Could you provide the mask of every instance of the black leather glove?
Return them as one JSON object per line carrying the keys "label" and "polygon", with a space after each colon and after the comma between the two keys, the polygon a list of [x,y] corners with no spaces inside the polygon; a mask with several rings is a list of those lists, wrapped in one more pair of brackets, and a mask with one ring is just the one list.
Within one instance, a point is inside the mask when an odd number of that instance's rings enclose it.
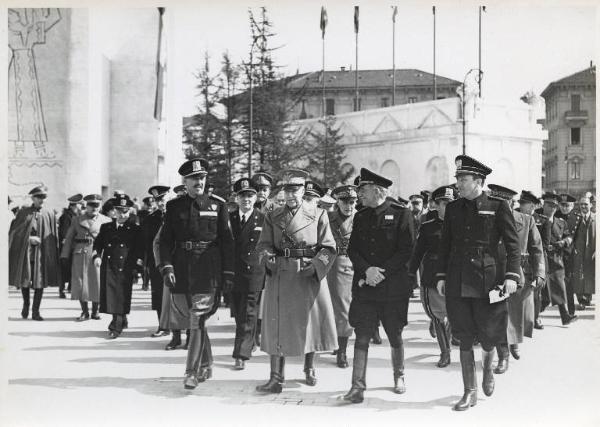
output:
{"label": "black leather glove", "polygon": [[170,289],[174,289],[176,282],[175,275],[172,267],[165,267],[162,271],[164,285],[166,286]]}

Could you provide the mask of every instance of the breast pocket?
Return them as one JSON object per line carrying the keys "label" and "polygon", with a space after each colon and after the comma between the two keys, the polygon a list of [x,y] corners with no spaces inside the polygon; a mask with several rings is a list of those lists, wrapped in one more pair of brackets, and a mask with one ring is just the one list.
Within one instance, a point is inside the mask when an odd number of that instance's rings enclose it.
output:
{"label": "breast pocket", "polygon": [[470,260],[473,272],[477,280],[483,282],[484,289],[488,290],[492,288],[496,285],[497,273],[496,259],[488,253],[482,253],[484,254],[473,255]]}
{"label": "breast pocket", "polygon": [[199,211],[200,225],[200,229],[204,232],[211,234],[216,234],[217,230],[217,225],[218,211]]}

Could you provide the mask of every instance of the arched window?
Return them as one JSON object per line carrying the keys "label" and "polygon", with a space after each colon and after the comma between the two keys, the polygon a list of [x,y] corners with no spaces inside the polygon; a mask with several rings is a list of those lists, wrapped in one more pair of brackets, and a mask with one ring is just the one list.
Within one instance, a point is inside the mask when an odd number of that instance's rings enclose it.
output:
{"label": "arched window", "polygon": [[428,185],[428,189],[433,190],[443,185],[448,185],[450,182],[448,165],[445,156],[436,156],[429,160],[426,166],[426,173]]}
{"label": "arched window", "polygon": [[389,189],[389,195],[393,197],[397,196],[399,194],[400,186],[400,169],[396,162],[392,160],[386,160],[382,165],[380,170],[380,174],[385,177],[393,181],[392,185]]}

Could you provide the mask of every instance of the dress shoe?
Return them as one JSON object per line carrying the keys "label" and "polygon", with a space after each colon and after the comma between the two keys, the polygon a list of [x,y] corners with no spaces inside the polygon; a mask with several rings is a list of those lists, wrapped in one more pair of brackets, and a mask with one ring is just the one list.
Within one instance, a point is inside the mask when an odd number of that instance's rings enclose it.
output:
{"label": "dress shoe", "polygon": [[343,399],[350,402],[355,404],[362,403],[364,400],[364,392],[363,390],[358,388],[352,387],[349,392],[345,395],[344,394]]}
{"label": "dress shoe", "polygon": [[24,307],[21,312],[21,315],[23,319],[27,319],[29,315],[29,307]]}
{"label": "dress shoe", "polygon": [[180,338],[176,339],[177,338],[173,337],[170,342],[166,345],[165,350],[173,350],[178,348],[181,344],[181,340]]}
{"label": "dress shoe", "polygon": [[281,380],[277,373],[271,373],[271,376],[268,382],[262,385],[257,386],[256,389],[257,392],[266,393],[277,393],[277,394],[282,392],[283,380]]}
{"label": "dress shoe", "polygon": [[75,320],[80,321],[82,321],[89,320],[90,316],[89,312],[82,312],[80,316]]}
{"label": "dress shoe", "polygon": [[61,299],[65,299],[66,297],[65,293],[62,291],[60,291],[59,294],[59,298]]}
{"label": "dress shoe", "polygon": [[520,358],[520,353],[519,348],[517,344],[511,344],[509,347],[510,352],[513,357],[515,360],[519,360]]}
{"label": "dress shoe", "polygon": [[34,313],[32,316],[32,320],[38,321],[42,321],[44,320],[40,314],[38,313]]}
{"label": "dress shoe", "polygon": [[234,368],[236,370],[244,370],[245,368],[245,362],[243,359],[237,358],[235,359]]}
{"label": "dress shoe", "polygon": [[316,373],[314,368],[309,368],[304,370],[305,376],[305,381],[308,386],[315,386],[317,383]]}
{"label": "dress shoe", "polygon": [[91,315],[91,319],[95,320],[99,320],[102,318],[97,314],[99,313],[92,313]]}
{"label": "dress shoe", "polygon": [[346,368],[349,366],[346,353],[338,352],[336,358],[336,363],[337,367],[342,368]]}
{"label": "dress shoe", "polygon": [[212,367],[201,367],[198,376],[198,382],[203,382],[211,378],[212,378]]}
{"label": "dress shoe", "polygon": [[505,373],[508,369],[509,365],[509,351],[508,344],[504,343],[496,346],[497,351],[498,355],[498,362],[496,368],[492,371],[496,374],[501,374]]}
{"label": "dress shoe", "polygon": [[184,388],[189,390],[194,389],[198,386],[198,380],[195,374],[191,373],[185,376],[184,381]]}
{"label": "dress shoe", "polygon": [[584,311],[586,308],[586,306],[582,304],[578,304],[576,307],[576,309],[580,311]]}
{"label": "dress shoe", "polygon": [[569,315],[561,319],[562,325],[566,326],[567,325],[568,325],[576,320],[577,320],[578,316],[576,315]]}
{"label": "dress shoe", "polygon": [[116,339],[119,335],[120,334],[115,331],[110,331],[109,334],[108,338],[111,339]]}
{"label": "dress shoe", "polygon": [[160,337],[167,336],[171,333],[168,331],[160,330],[160,329],[155,332],[151,334],[151,337],[155,338]]}
{"label": "dress shoe", "polygon": [[534,323],[534,328],[539,330],[543,330],[544,329],[544,325],[542,323],[540,319],[536,319]]}
{"label": "dress shoe", "polygon": [[404,375],[400,375],[394,374],[394,383],[393,392],[397,394],[404,394],[406,391],[406,387],[404,379]]}

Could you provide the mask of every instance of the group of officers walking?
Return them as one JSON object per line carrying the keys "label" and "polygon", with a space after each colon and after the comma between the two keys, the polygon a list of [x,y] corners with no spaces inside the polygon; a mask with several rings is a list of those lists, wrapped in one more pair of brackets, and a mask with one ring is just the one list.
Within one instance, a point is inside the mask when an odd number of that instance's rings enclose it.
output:
{"label": "group of officers walking", "polygon": [[[281,393],[285,380],[285,358],[303,355],[305,380],[310,387],[317,384],[315,357],[318,352],[335,351],[338,367],[348,367],[347,348],[349,338],[355,333],[351,389],[343,398],[355,404],[364,400],[369,345],[381,324],[391,347],[394,393],[406,392],[403,329],[407,325],[409,300],[418,286],[424,309],[431,321],[430,334],[437,338],[440,350],[439,368],[450,365],[451,344],[459,345],[464,394],[454,409],[464,411],[478,402],[474,347],[478,342],[482,347],[483,392],[490,397],[494,390],[494,375],[507,371],[509,356],[520,359],[519,343],[543,327],[538,314],[551,304],[557,305],[564,326],[576,319],[575,310],[589,306],[594,292],[595,220],[588,197],[581,197],[577,214],[571,196],[546,193],[541,200],[528,191],[517,192],[495,184],[483,185],[492,170],[471,156],[456,157],[456,184],[443,186],[428,194],[411,195],[410,201],[388,196],[392,181],[363,167],[353,185],[342,185],[327,193],[302,170],[286,170],[281,177],[281,203],[269,199],[274,178],[263,172],[234,182],[235,203],[229,203],[207,189],[208,162],[203,159],[188,160],[178,169],[184,183],[175,190],[179,196],[168,201],[169,186],[156,185],[147,190],[156,209],[141,220],[132,213],[133,201],[125,194],[117,191],[100,212],[102,198],[98,195],[74,195],[60,220],[43,206],[48,190],[41,186],[31,190],[32,204],[17,211],[9,232],[10,284],[20,288],[23,296],[22,318],[29,317],[29,289],[34,289],[32,318],[39,321],[43,287],[57,286],[62,297],[68,281],[72,300],[80,300],[82,311],[78,320],[99,319],[98,313],[110,313],[109,338],[117,338],[128,325],[132,288],[139,272],[146,274],[152,289],[152,309],[158,313],[158,328],[153,337],[172,335],[167,350],[182,346],[181,331],[186,330],[187,356],[184,387],[190,390],[212,377],[212,352],[206,322],[217,310],[222,295],[226,297],[236,324],[233,354],[235,369],[242,370],[257,346],[270,355],[270,380],[256,388],[261,393]],[[85,201],[85,212],[77,211]]]}

